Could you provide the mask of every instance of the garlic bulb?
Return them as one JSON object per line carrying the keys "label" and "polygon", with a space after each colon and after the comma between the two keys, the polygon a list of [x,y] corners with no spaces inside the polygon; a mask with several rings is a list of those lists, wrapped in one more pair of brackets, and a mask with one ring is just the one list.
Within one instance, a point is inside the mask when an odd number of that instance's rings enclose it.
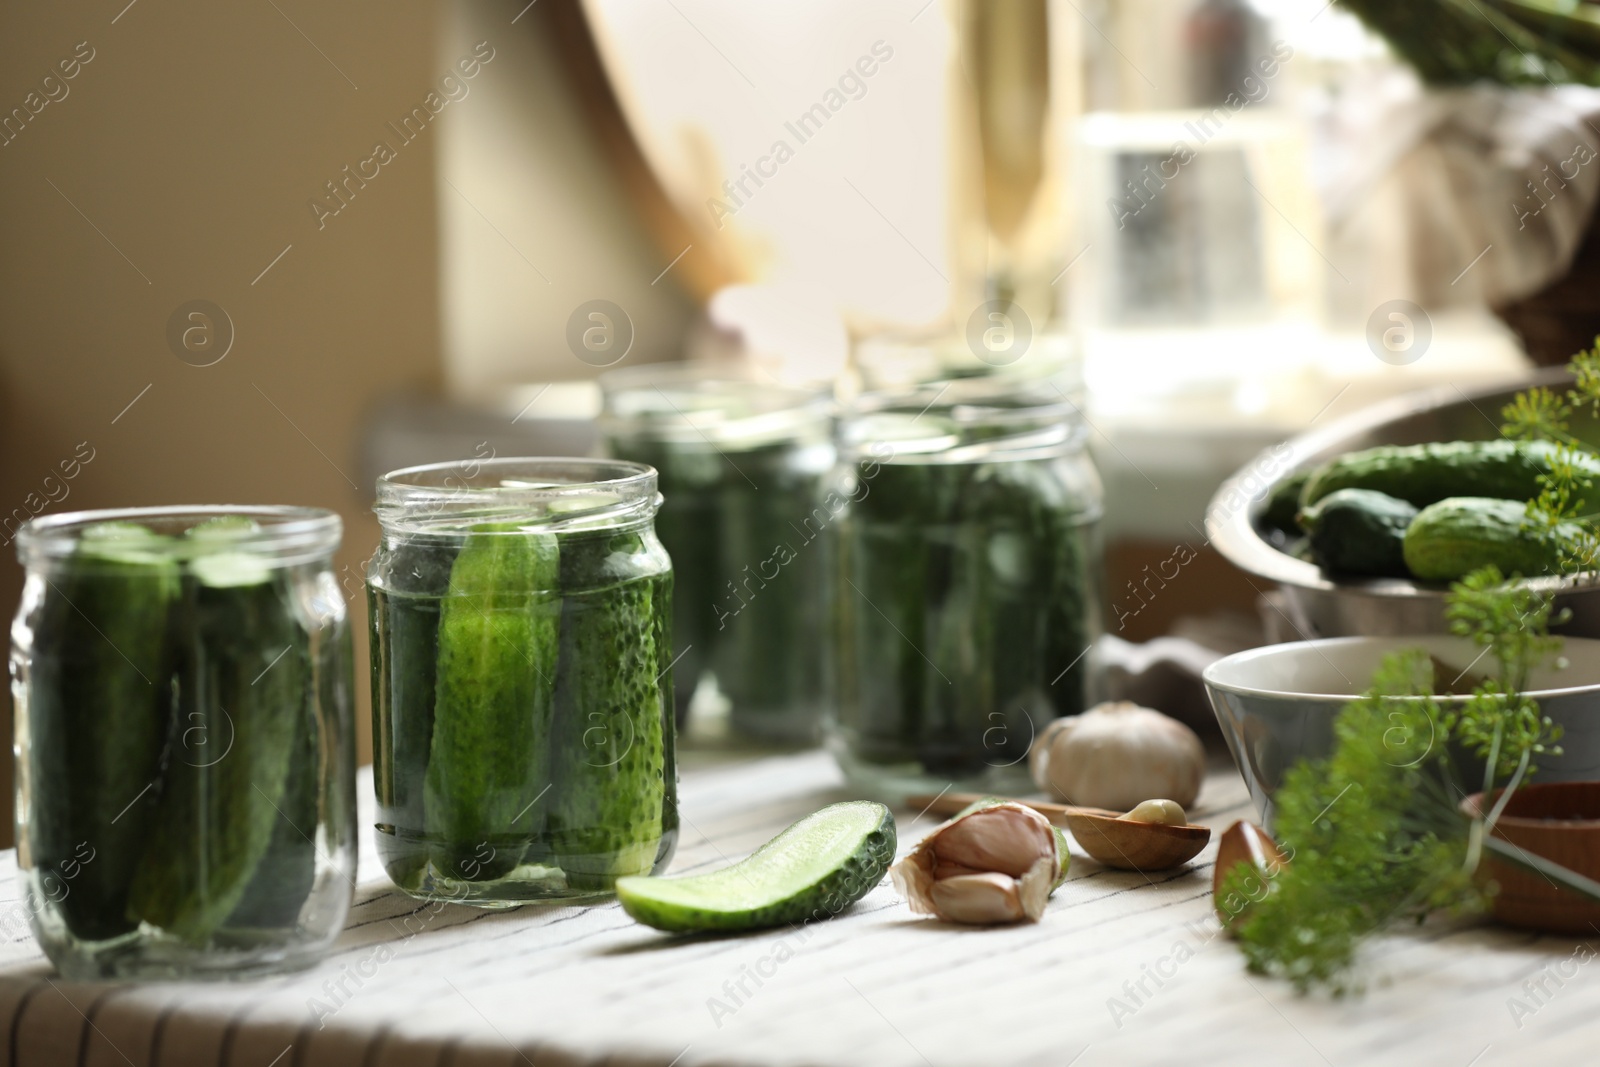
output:
{"label": "garlic bulb", "polygon": [[1070,859],[1063,834],[1038,812],[1019,804],[992,800],[976,803],[930,834],[890,870],[896,886],[916,913],[933,915],[948,921],[978,926],[1024,920],[1039,921],[1050,893],[1063,880]]}
{"label": "garlic bulb", "polygon": [[1080,715],[1053,721],[1039,734],[1030,753],[1030,767],[1036,784],[1069,803],[1125,812],[1149,797],[1166,797],[1187,809],[1199,794],[1205,766],[1204,750],[1197,736],[1187,726],[1157,711],[1128,702],[1101,704]]}

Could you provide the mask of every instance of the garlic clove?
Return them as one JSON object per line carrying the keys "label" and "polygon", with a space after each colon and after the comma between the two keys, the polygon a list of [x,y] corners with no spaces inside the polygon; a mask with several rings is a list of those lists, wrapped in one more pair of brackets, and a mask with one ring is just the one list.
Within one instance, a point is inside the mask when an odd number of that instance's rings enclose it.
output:
{"label": "garlic clove", "polygon": [[1031,921],[1038,922],[1043,914],[1050,894],[1059,881],[1060,872],[1057,866],[1048,859],[1041,859],[1018,881],[1020,902],[1026,917]]}
{"label": "garlic clove", "polygon": [[[943,879],[935,883],[932,890],[932,901],[935,914],[948,921],[974,925],[984,925],[1014,922],[1030,917],[1023,904],[1020,885],[1017,879],[997,872],[991,872]],[[1041,901],[1037,911],[1043,910]]]}
{"label": "garlic clove", "polygon": [[986,873],[982,870],[954,863],[949,863],[938,860],[933,871],[933,877],[937,879],[969,874]]}
{"label": "garlic clove", "polygon": [[912,911],[918,914],[937,914],[933,904],[932,891],[935,881],[935,859],[931,850],[924,850],[921,845],[891,867],[890,874],[898,892],[906,899]]}
{"label": "garlic clove", "polygon": [[936,831],[930,842],[939,865],[954,864],[978,871],[1003,873],[1013,877],[1022,877],[1040,858],[1054,856],[1055,842],[1049,821],[1041,814],[1026,807],[1002,804],[973,812]]}
{"label": "garlic clove", "polygon": [[981,924],[1036,920],[1043,914],[1050,893],[1064,880],[1070,859],[1063,833],[1038,812],[1017,803],[990,800],[977,803],[928,835],[890,869],[894,883],[916,914],[930,914],[954,923]]}
{"label": "garlic clove", "polygon": [[1124,821],[1139,822],[1163,825],[1184,826],[1188,825],[1187,816],[1182,806],[1173,801],[1165,799],[1154,799],[1141,802],[1134,808],[1118,818]]}
{"label": "garlic clove", "polygon": [[[1242,820],[1232,824],[1221,836],[1213,869],[1213,908],[1224,927],[1232,934],[1235,921],[1271,891],[1271,882],[1287,863],[1287,859],[1271,837],[1260,827]],[[1229,880],[1235,869],[1242,866],[1247,869],[1236,885],[1230,885]]]}

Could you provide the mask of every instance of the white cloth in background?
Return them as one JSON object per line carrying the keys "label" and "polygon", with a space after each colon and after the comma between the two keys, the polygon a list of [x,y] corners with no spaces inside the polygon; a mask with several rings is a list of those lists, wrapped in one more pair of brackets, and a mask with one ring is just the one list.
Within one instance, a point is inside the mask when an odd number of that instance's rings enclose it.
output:
{"label": "white cloth in background", "polygon": [[1317,116],[1317,166],[1326,212],[1328,254],[1346,280],[1330,278],[1330,299],[1339,318],[1360,323],[1379,303],[1404,297],[1429,308],[1476,302],[1502,304],[1534,293],[1566,274],[1600,196],[1600,90],[1576,86],[1513,90],[1488,84],[1451,90],[1425,90],[1410,71],[1386,66],[1363,68]]}

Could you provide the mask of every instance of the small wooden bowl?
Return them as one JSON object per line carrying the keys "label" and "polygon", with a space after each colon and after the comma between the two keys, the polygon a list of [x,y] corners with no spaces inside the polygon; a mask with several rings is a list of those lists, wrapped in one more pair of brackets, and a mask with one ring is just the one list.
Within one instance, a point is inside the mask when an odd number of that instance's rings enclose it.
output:
{"label": "small wooden bowl", "polygon": [[1211,830],[1205,826],[1189,825],[1181,826],[1123,820],[1114,812],[1101,812],[1081,808],[1063,813],[1064,822],[1078,844],[1092,857],[1106,866],[1124,870],[1157,871],[1175,868],[1192,859],[1204,849],[1211,837]]}
{"label": "small wooden bowl", "polygon": [[[1518,788],[1492,831],[1494,836],[1592,879],[1600,880],[1600,781],[1531,784]],[[1552,933],[1594,934],[1600,926],[1600,905],[1486,854],[1482,870],[1500,886],[1493,904],[1494,919],[1507,925]],[[1467,797],[1460,806],[1468,816],[1475,816],[1486,807],[1483,793]]]}

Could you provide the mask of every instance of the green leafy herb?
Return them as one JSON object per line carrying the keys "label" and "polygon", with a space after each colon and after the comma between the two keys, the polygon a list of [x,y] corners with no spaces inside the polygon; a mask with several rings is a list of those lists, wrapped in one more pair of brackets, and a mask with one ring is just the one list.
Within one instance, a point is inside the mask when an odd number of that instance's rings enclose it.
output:
{"label": "green leafy herb", "polygon": [[1400,58],[1411,64],[1425,81],[1434,85],[1466,85],[1486,79],[1508,85],[1545,85],[1564,82],[1600,84],[1600,13],[1593,4],[1559,0],[1347,0],[1339,5],[1357,15],[1367,26],[1385,38]]}
{"label": "green leafy herb", "polygon": [[[1449,741],[1457,742],[1486,763],[1482,786],[1487,792],[1504,779],[1512,789],[1534,770],[1532,757],[1555,752],[1559,731],[1520,690],[1532,669],[1559,650],[1560,641],[1547,635],[1552,613],[1548,599],[1507,583],[1494,568],[1485,568],[1452,587],[1448,612],[1453,632],[1478,644],[1499,668],[1458,705],[1445,708],[1432,696],[1447,679],[1435,679],[1432,658],[1422,649],[1397,652],[1384,658],[1367,693],[1343,709],[1335,722],[1335,749],[1327,760],[1303,762],[1290,770],[1277,794],[1277,832],[1294,859],[1276,878],[1273,891],[1242,916],[1236,932],[1251,970],[1287,978],[1303,991],[1322,986],[1341,993],[1360,985],[1351,975],[1361,940],[1401,918],[1421,918],[1434,911],[1469,915],[1485,908],[1488,890],[1475,876],[1487,829],[1503,808],[1504,797],[1486,818],[1471,822],[1457,813],[1465,788],[1449,754]],[[1242,867],[1232,872],[1223,892],[1245,893],[1251,872]]]}
{"label": "green leafy herb", "polygon": [[[1566,368],[1574,375],[1574,384],[1561,395],[1547,387],[1536,387],[1518,394],[1502,411],[1502,434],[1515,439],[1552,441],[1557,445],[1548,473],[1539,474],[1540,493],[1526,506],[1530,521],[1551,532],[1568,520],[1592,519],[1586,514],[1587,500],[1582,494],[1593,488],[1593,480],[1573,458],[1579,451],[1593,455],[1597,451],[1571,433],[1570,420],[1574,412],[1586,412],[1592,417],[1600,417],[1600,336],[1593,347],[1575,355]],[[1563,573],[1576,574],[1600,568],[1600,536],[1591,522],[1584,522],[1583,532],[1575,538],[1563,533]]]}
{"label": "green leafy herb", "polygon": [[[1484,673],[1465,700],[1442,703],[1433,696],[1460,679],[1435,678],[1433,659],[1420,649],[1386,656],[1365,695],[1343,708],[1335,722],[1335,747],[1330,757],[1293,766],[1277,793],[1277,835],[1293,861],[1277,873],[1266,896],[1259,892],[1258,874],[1241,865],[1227,876],[1221,891],[1257,901],[1232,923],[1251,970],[1287,978],[1303,991],[1324,987],[1338,993],[1360,987],[1354,969],[1361,941],[1401,918],[1421,919],[1433,912],[1469,914],[1484,910],[1494,889],[1476,875],[1485,850],[1516,863],[1489,834],[1515,789],[1536,771],[1536,757],[1560,754],[1560,731],[1525,692],[1533,669],[1559,655],[1562,642],[1548,633],[1568,615],[1554,612],[1550,599],[1487,567],[1455,583],[1446,599],[1450,631],[1483,650],[1462,672]],[[1571,360],[1574,384],[1563,393],[1542,387],[1522,392],[1502,411],[1506,437],[1556,442],[1556,453],[1527,514],[1544,531],[1583,518],[1592,481],[1573,457],[1595,450],[1570,432],[1574,412],[1600,417],[1600,343]],[[1496,799],[1488,812],[1473,820],[1459,814],[1459,803],[1469,790],[1450,752],[1452,745],[1482,763],[1482,776],[1471,786]],[[1587,522],[1584,535],[1563,559],[1563,572],[1570,575],[1600,567],[1600,540]],[[1600,900],[1600,885],[1536,857],[1539,874]],[[1476,668],[1486,658],[1494,670]]]}

